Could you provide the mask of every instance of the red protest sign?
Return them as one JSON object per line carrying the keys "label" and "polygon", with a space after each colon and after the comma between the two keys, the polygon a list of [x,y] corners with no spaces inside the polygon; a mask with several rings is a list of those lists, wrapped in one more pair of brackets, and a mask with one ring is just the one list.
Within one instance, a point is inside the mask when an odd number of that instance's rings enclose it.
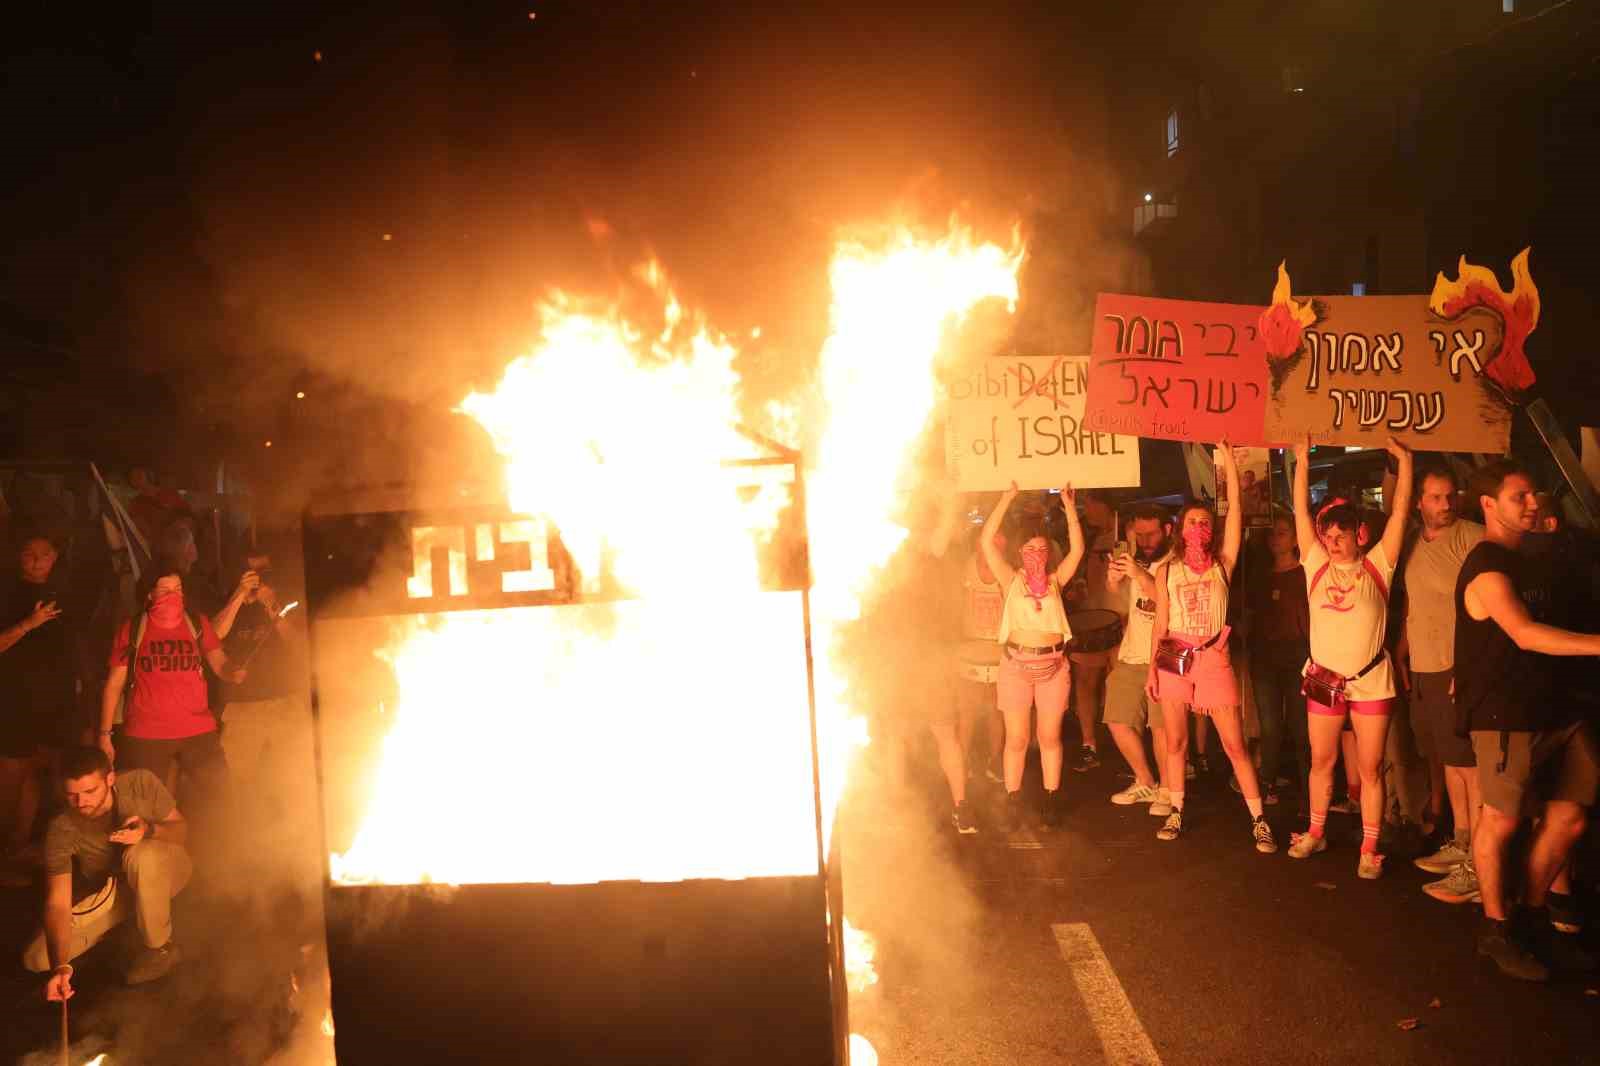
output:
{"label": "red protest sign", "polygon": [[1182,441],[1213,442],[1224,439],[1240,444],[1265,444],[1263,425],[1268,388],[1266,352],[1257,330],[1263,307],[1101,293],[1097,298],[1085,421],[1091,430]]}

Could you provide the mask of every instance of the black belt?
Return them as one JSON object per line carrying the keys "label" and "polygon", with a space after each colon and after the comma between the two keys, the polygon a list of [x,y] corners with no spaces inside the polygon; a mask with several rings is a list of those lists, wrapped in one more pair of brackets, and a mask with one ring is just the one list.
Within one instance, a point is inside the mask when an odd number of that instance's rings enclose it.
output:
{"label": "black belt", "polygon": [[1049,654],[1066,651],[1066,643],[1059,643],[1046,647],[1029,647],[1007,642],[1006,647],[1012,652],[1030,655]]}

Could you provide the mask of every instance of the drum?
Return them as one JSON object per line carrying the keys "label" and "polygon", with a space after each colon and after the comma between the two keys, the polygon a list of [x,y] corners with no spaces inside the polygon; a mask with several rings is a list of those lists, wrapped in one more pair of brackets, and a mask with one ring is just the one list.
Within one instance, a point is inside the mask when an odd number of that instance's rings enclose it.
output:
{"label": "drum", "polygon": [[1103,609],[1089,609],[1069,613],[1068,622],[1073,637],[1068,646],[1068,652],[1075,654],[1089,654],[1112,651],[1119,647],[1123,634],[1123,619],[1117,612]]}
{"label": "drum", "polygon": [[968,640],[963,642],[958,653],[957,674],[963,680],[986,684],[997,684],[1002,648],[996,641]]}

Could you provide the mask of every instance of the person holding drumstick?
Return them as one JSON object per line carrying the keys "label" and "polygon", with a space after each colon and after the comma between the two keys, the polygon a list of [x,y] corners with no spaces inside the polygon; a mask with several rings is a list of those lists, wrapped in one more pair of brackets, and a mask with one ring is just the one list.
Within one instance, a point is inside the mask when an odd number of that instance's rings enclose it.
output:
{"label": "person holding drumstick", "polygon": [[[1216,517],[1208,504],[1196,501],[1183,506],[1178,521],[1180,541],[1171,558],[1160,566],[1156,576],[1156,617],[1152,632],[1152,652],[1146,689],[1150,698],[1161,702],[1167,741],[1167,784],[1173,809],[1157,835],[1159,840],[1176,840],[1183,831],[1184,795],[1182,790],[1187,756],[1189,711],[1210,717],[1231,763],[1250,814],[1255,848],[1264,854],[1277,851],[1276,841],[1264,815],[1259,780],[1243,734],[1239,686],[1228,648],[1227,606],[1231,581],[1235,573],[1242,539],[1242,507],[1229,507],[1220,544],[1215,532]],[[1217,446],[1230,499],[1238,499],[1239,472],[1232,449],[1225,440]]]}
{"label": "person holding drumstick", "polygon": [[1084,555],[1084,540],[1071,484],[1062,487],[1061,496],[1071,543],[1065,557],[1053,571],[1049,569],[1050,542],[1041,523],[1025,521],[1019,525],[1021,569],[1014,569],[1001,553],[997,537],[1018,491],[1014,481],[988,518],[979,541],[984,560],[1006,591],[997,641],[1006,650],[1000,664],[997,687],[999,705],[1005,721],[1004,784],[1007,793],[1003,828],[1015,829],[1020,821],[1022,779],[1028,744],[1030,709],[1037,709],[1037,732],[1045,792],[1041,812],[1041,828],[1054,829],[1060,821],[1059,793],[1064,759],[1061,730],[1070,690],[1070,669],[1065,652],[1071,635],[1061,595],[1062,585],[1075,573]]}

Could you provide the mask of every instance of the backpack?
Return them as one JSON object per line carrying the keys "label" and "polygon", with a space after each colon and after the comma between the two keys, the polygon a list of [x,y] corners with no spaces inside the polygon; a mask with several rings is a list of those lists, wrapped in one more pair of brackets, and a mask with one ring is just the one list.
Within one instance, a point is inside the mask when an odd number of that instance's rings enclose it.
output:
{"label": "backpack", "polygon": [[[114,715],[113,724],[120,725],[124,722],[124,711],[131,698],[137,677],[135,662],[138,650],[146,633],[148,624],[148,610],[140,610],[130,622],[130,636],[127,655],[127,677]],[[201,627],[194,616],[186,609],[184,613],[184,619],[195,642],[197,653],[202,648]]]}

